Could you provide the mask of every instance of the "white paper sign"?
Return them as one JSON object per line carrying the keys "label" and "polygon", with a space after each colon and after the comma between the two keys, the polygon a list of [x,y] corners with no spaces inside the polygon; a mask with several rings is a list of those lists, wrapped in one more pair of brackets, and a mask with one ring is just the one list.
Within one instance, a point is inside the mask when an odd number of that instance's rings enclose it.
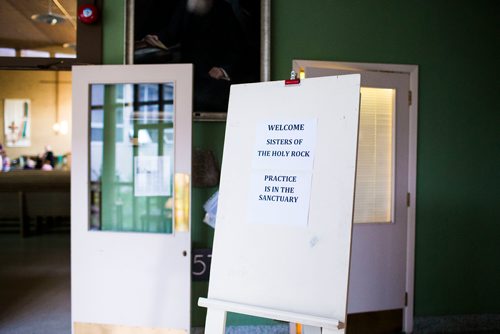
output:
{"label": "white paper sign", "polygon": [[134,160],[134,196],[138,197],[143,196],[171,196],[171,187],[170,174],[171,176],[170,159],[166,156],[136,156]]}
{"label": "white paper sign", "polygon": [[267,224],[265,223],[302,226],[307,225],[308,219],[312,173],[301,171],[253,171],[251,179],[251,190],[249,223]]}
{"label": "white paper sign", "polygon": [[249,223],[265,223],[304,226],[308,224],[311,184],[314,161],[314,150],[316,142],[316,130],[317,120],[315,119],[275,121],[266,121],[257,125],[256,134],[256,142],[253,159],[249,204]]}
{"label": "white paper sign", "polygon": [[262,123],[257,126],[256,139],[256,147],[254,152],[253,169],[266,169],[283,170],[287,169],[312,171],[313,166],[317,119],[307,119],[305,120],[291,120],[267,121]]}

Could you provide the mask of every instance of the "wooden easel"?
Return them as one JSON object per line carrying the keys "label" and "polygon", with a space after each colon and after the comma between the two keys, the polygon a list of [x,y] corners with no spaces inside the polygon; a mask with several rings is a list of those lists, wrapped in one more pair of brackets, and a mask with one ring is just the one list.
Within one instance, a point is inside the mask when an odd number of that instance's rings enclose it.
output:
{"label": "wooden easel", "polygon": [[227,311],[303,324],[307,329],[307,333],[343,333],[345,326],[352,223],[359,113],[360,75],[346,75],[293,81],[257,83],[232,86],[228,113],[214,246],[208,297],[199,299],[199,305],[208,309],[205,334],[224,334]]}

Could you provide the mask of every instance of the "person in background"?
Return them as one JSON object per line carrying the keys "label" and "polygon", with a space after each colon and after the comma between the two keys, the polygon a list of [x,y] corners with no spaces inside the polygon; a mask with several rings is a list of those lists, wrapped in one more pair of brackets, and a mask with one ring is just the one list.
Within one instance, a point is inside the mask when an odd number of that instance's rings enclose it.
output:
{"label": "person in background", "polygon": [[55,159],[54,154],[52,150],[50,145],[46,145],[45,148],[45,152],[42,158],[41,169],[48,170],[43,168],[47,163],[53,168],[49,169],[52,170],[54,167],[55,163]]}
{"label": "person in background", "polygon": [[10,171],[10,160],[5,151],[2,144],[0,142],[0,172],[6,172]]}
{"label": "person in background", "polygon": [[44,160],[43,164],[41,168],[41,170],[46,171],[52,171],[53,169],[52,165],[51,165],[49,160]]}
{"label": "person in background", "polygon": [[31,170],[35,169],[36,165],[36,164],[35,160],[32,159],[28,157],[27,156],[25,164],[23,169],[30,170]]}
{"label": "person in background", "polygon": [[3,170],[3,146],[0,142],[0,172],[4,171]]}
{"label": "person in background", "polygon": [[223,112],[227,111],[230,84],[240,83],[241,74],[247,65],[244,61],[245,51],[243,47],[244,41],[244,34],[233,10],[230,4],[224,0],[180,0],[170,19],[161,31],[154,35],[146,35],[145,40],[164,44],[169,49],[174,49],[179,54],[174,57],[179,63],[194,63],[194,94],[193,98],[194,110],[201,111],[218,111]]}

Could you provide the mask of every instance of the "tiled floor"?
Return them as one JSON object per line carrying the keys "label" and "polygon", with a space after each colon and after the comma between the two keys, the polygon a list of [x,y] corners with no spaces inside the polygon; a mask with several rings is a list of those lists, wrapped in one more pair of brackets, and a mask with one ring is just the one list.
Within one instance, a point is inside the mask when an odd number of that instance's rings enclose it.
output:
{"label": "tiled floor", "polygon": [[[0,334],[67,334],[71,332],[70,289],[70,234],[48,234],[33,236],[23,239],[17,234],[0,234]],[[249,326],[229,327],[226,333],[243,334],[251,333],[274,334],[280,334],[287,333],[288,325],[280,326]],[[192,333],[202,333],[203,329],[194,329]]]}
{"label": "tiled floor", "polygon": [[[17,234],[0,234],[0,334],[67,334],[71,332],[70,289],[70,233],[55,233],[29,237],[24,239]],[[433,333],[500,333],[500,314],[495,314],[483,315],[435,317],[415,318],[414,334]],[[288,325],[281,326],[240,326],[227,328],[227,333],[267,333],[278,334],[287,333]],[[204,331],[200,328],[195,328],[192,333],[200,333]]]}
{"label": "tiled floor", "polygon": [[482,314],[478,315],[458,315],[438,316],[416,317],[414,321],[414,334],[432,334],[449,333],[472,334],[478,333],[483,334],[496,334],[500,333],[500,314]]}
{"label": "tiled floor", "polygon": [[70,235],[66,234],[47,234],[23,239],[17,234],[0,234],[0,334],[67,334],[71,332],[70,291]]}

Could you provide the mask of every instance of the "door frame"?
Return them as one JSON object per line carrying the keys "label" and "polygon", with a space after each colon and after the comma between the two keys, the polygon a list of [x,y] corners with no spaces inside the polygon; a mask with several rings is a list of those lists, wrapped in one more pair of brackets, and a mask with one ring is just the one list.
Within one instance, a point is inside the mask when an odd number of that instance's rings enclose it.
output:
{"label": "door frame", "polygon": [[311,60],[293,60],[292,67],[295,73],[300,73],[300,70],[309,67],[329,68],[333,69],[364,72],[368,71],[375,72],[402,73],[408,74],[410,78],[409,87],[410,91],[409,102],[409,131],[408,135],[409,143],[408,152],[409,156],[408,167],[408,188],[409,198],[407,210],[407,220],[406,275],[406,283],[407,301],[403,316],[403,328],[405,332],[410,333],[413,329],[414,297],[414,272],[415,260],[416,208],[416,187],[417,165],[417,143],[418,109],[418,65],[400,64],[357,63],[351,62],[323,61]]}

